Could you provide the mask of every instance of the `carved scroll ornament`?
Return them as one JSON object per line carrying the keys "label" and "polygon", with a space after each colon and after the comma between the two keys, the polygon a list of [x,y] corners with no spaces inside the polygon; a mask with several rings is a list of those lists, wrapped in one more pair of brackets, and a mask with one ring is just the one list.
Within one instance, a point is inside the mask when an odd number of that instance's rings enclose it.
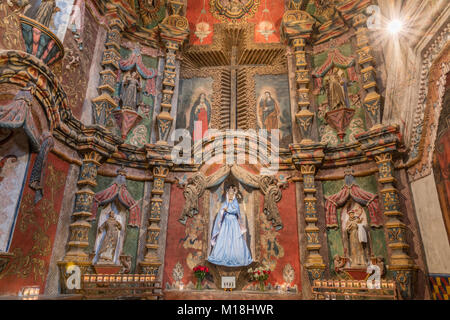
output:
{"label": "carved scroll ornament", "polygon": [[263,176],[253,175],[244,169],[237,166],[225,166],[210,176],[206,176],[200,172],[191,177],[188,181],[184,191],[185,205],[179,220],[181,224],[186,224],[188,217],[192,217],[199,212],[198,207],[198,200],[203,194],[205,190],[218,186],[221,183],[228,177],[230,173],[240,182],[255,189],[259,189],[264,195],[264,203],[263,210],[269,221],[271,220],[276,230],[281,230],[283,226],[277,205],[282,197],[281,185],[275,177],[269,176]]}

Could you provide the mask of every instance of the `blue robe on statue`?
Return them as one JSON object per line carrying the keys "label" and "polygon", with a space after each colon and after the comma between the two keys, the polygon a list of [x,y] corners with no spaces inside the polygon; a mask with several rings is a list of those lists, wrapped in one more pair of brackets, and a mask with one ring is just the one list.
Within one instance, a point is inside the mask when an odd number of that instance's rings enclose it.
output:
{"label": "blue robe on statue", "polygon": [[245,235],[246,231],[244,227],[240,227],[243,225],[238,202],[235,197],[230,203],[227,199],[216,216],[213,229],[211,242],[212,250],[210,255],[207,260],[213,264],[231,267],[247,266],[252,263],[252,259],[251,254],[246,242]]}

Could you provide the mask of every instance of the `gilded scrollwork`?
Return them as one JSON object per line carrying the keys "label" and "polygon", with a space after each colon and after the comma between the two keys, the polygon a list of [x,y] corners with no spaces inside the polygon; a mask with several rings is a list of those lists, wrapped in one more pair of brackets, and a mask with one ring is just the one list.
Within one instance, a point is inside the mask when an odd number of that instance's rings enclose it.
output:
{"label": "gilded scrollwork", "polygon": [[260,176],[251,174],[244,169],[237,166],[223,166],[222,168],[209,177],[200,172],[193,175],[188,181],[184,189],[185,205],[178,221],[184,225],[187,221],[188,217],[192,217],[198,213],[199,209],[198,200],[206,190],[215,186],[226,177],[231,174],[241,182],[255,189],[259,189],[264,194],[264,202],[263,211],[268,221],[271,221],[276,230],[281,230],[283,226],[277,204],[282,199],[282,193],[281,189],[284,185],[278,181],[275,177],[269,176]]}

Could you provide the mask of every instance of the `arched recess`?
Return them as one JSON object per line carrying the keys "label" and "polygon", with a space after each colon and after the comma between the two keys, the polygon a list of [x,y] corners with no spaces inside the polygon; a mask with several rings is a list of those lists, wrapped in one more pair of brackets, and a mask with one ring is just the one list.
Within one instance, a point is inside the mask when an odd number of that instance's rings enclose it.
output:
{"label": "arched recess", "polygon": [[[34,98],[41,107],[47,121],[45,124],[42,118],[36,119],[42,124],[41,127],[46,128],[52,133],[57,132],[67,137],[76,138],[76,129],[81,127],[80,123],[73,116],[68,103],[67,97],[62,87],[53,73],[44,63],[35,57],[24,52],[12,50],[0,50],[0,87],[8,86],[10,88],[17,88],[17,93],[21,93],[27,99]],[[33,105],[33,110],[37,106]]]}
{"label": "arched recess", "polygon": [[[35,204],[42,198],[42,180],[47,156],[50,149],[54,146],[53,135],[54,131],[70,132],[62,119],[70,119],[71,115],[64,92],[50,69],[39,60],[32,56],[20,51],[0,51],[0,253],[8,251],[13,234],[23,191],[26,184],[36,191]],[[32,152],[39,154],[35,158],[33,167],[31,166]],[[31,174],[29,182],[26,178],[31,170]]]}
{"label": "arched recess", "polygon": [[206,189],[211,189],[220,185],[231,175],[241,183],[251,188],[259,190],[264,194],[264,205],[263,210],[268,220],[272,222],[276,230],[281,230],[283,226],[277,206],[277,202],[281,200],[282,196],[281,185],[275,177],[271,176],[257,175],[251,173],[242,167],[237,165],[224,165],[212,174],[208,176],[201,172],[196,173],[192,177],[188,179],[188,183],[185,188],[184,195],[186,202],[179,221],[184,225],[189,217],[192,217],[199,212],[198,207],[198,201]]}

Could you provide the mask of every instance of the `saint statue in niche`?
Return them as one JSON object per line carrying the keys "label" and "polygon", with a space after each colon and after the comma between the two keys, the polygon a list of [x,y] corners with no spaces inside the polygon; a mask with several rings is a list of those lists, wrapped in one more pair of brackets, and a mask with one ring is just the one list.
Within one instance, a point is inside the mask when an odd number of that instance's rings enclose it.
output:
{"label": "saint statue in niche", "polygon": [[327,88],[328,104],[331,111],[347,107],[346,100],[346,96],[344,86],[344,81],[339,74],[339,68],[333,68],[330,73],[325,79],[327,83],[326,88]]}
{"label": "saint statue in niche", "polygon": [[344,234],[344,250],[345,254],[349,259],[350,267],[355,268],[362,267],[366,267],[371,254],[370,253],[370,237],[367,217],[362,206],[356,202],[350,200],[342,210],[342,226]]}
{"label": "saint statue in niche", "polygon": [[208,129],[210,120],[211,112],[211,105],[207,98],[206,94],[202,92],[198,97],[194,103],[191,110],[190,119],[190,131],[193,136],[193,140],[196,141],[201,140],[204,136]]}
{"label": "saint statue in niche", "polygon": [[138,93],[142,88],[141,84],[141,80],[137,72],[133,72],[131,75],[129,74],[126,75],[123,82],[123,93],[121,97],[122,101],[122,109],[128,109],[136,111],[138,103]]}
{"label": "saint statue in niche", "polygon": [[212,231],[211,244],[211,253],[207,260],[212,263],[218,265],[232,267],[249,266],[252,262],[251,253],[247,245],[245,234],[248,232],[245,226],[245,220],[240,211],[239,203],[237,198],[239,194],[237,187],[232,184],[226,188],[225,200],[220,209],[215,219]]}
{"label": "saint statue in niche", "polygon": [[98,261],[100,263],[115,263],[116,258],[117,254],[117,245],[119,240],[120,232],[122,229],[122,224],[117,220],[116,220],[114,212],[110,210],[108,217],[98,229],[98,237],[100,237],[94,261]]}
{"label": "saint statue in niche", "polygon": [[25,15],[35,20],[40,23],[46,27],[50,27],[51,22],[52,20],[53,14],[61,10],[56,6],[56,4],[55,0],[42,0],[41,4],[40,5],[37,9],[33,6],[28,9]]}
{"label": "saint statue in niche", "polygon": [[279,122],[281,111],[279,104],[272,96],[271,92],[265,90],[264,95],[260,97],[258,107],[258,119],[259,125],[261,129],[265,129],[269,131],[272,130],[279,129]]}

